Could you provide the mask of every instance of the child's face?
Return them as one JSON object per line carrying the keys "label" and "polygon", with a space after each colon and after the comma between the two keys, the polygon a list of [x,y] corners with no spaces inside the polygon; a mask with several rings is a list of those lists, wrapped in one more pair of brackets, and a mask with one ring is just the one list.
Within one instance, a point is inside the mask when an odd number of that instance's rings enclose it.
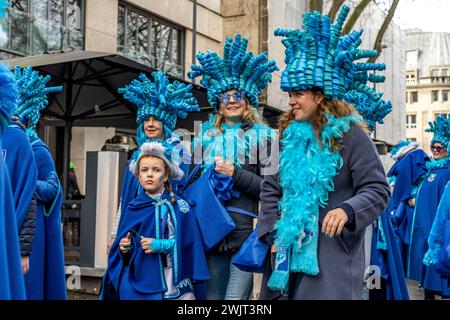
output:
{"label": "child's face", "polygon": [[166,169],[164,161],[160,158],[151,156],[147,156],[142,158],[139,163],[139,181],[144,190],[149,194],[157,194],[161,193],[164,187],[164,183],[168,180],[168,173]]}

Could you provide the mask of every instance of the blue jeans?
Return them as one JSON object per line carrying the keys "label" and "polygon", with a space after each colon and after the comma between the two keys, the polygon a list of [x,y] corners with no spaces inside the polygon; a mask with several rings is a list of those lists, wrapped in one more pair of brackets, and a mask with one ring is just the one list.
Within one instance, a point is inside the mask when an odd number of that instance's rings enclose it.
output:
{"label": "blue jeans", "polygon": [[253,273],[242,271],[233,265],[231,261],[235,254],[227,253],[212,253],[207,255],[207,262],[210,274],[210,280],[206,282],[207,300],[249,300],[253,286]]}

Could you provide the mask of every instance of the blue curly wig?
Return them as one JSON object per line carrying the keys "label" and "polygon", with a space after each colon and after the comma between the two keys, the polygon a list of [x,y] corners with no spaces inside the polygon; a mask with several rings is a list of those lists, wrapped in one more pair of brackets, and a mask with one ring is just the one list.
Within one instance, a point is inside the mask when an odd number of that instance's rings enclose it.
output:
{"label": "blue curly wig", "polygon": [[37,138],[36,127],[38,122],[39,122],[41,111],[46,108],[48,104],[47,95],[51,93],[62,91],[63,86],[45,87],[51,78],[49,75],[45,76],[40,75],[38,71],[33,70],[31,66],[23,69],[20,68],[20,66],[16,66],[14,70],[14,74],[19,90],[19,96],[17,104],[17,109],[13,112],[27,128],[27,135],[31,138]]}
{"label": "blue curly wig", "polygon": [[2,132],[7,126],[12,114],[17,106],[18,94],[18,90],[16,81],[13,75],[10,70],[9,66],[2,63],[0,63],[0,132]]}
{"label": "blue curly wig", "polygon": [[311,89],[321,89],[326,99],[342,99],[347,92],[361,85],[365,85],[368,81],[373,82],[381,82],[386,79],[382,76],[367,73],[368,71],[385,70],[385,65],[376,63],[354,63],[359,59],[375,57],[377,53],[375,50],[362,50],[358,49],[363,31],[355,31],[342,37],[342,27],[350,9],[344,4],[334,25],[328,16],[323,16],[316,11],[303,14],[303,31],[299,30],[275,29],[275,36],[285,37],[282,41],[285,47],[285,59],[286,67],[282,73],[281,82],[281,89],[286,92]]}
{"label": "blue curly wig", "polygon": [[248,40],[239,34],[233,39],[227,36],[224,46],[224,53],[223,60],[216,52],[210,51],[203,53],[199,53],[196,55],[200,65],[192,65],[191,70],[187,76],[192,79],[197,77],[202,76],[200,83],[207,89],[208,101],[211,106],[217,110],[218,106],[218,98],[220,94],[229,90],[234,89],[243,92],[253,107],[258,107],[258,99],[262,92],[272,80],[272,74],[275,70],[279,70],[276,64],[275,60],[269,60],[267,51],[256,56],[251,52],[247,52]]}
{"label": "blue curly wig", "polygon": [[138,124],[137,137],[138,146],[147,141],[143,129],[143,124],[145,120],[152,116],[163,123],[165,131],[165,138],[167,138],[174,129],[178,118],[185,119],[190,112],[196,112],[201,111],[196,99],[191,92],[192,88],[191,84],[187,85],[178,81],[169,84],[169,80],[167,76],[164,72],[157,71],[152,72],[153,82],[143,73],[139,75],[139,78],[134,80],[123,88],[117,89],[124,97],[138,108],[136,122]]}
{"label": "blue curly wig", "polygon": [[429,123],[430,128],[429,128],[424,131],[429,132],[434,134],[432,141],[432,144],[436,142],[440,143],[448,150],[449,150],[450,144],[450,118],[445,115],[441,115],[437,117],[436,121],[430,122]]}

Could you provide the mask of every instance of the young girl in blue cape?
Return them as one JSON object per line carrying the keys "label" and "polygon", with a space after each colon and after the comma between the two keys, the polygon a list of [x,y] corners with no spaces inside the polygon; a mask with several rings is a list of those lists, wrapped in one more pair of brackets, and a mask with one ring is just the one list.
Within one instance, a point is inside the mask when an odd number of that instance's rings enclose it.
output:
{"label": "young girl in blue cape", "polygon": [[430,122],[430,128],[425,131],[434,133],[431,144],[432,160],[426,164],[428,171],[424,180],[418,190],[412,223],[408,261],[407,268],[407,278],[418,281],[425,290],[425,299],[434,299],[436,294],[444,296],[450,296],[450,289],[448,281],[441,278],[441,275],[436,271],[436,266],[432,264],[428,266],[424,265],[423,261],[428,248],[428,240],[440,201],[444,193],[445,187],[450,180],[450,157],[448,152],[450,145],[450,119],[444,116],[439,116],[434,122]]}
{"label": "young girl in blue cape", "polygon": [[140,154],[136,162],[130,168],[145,192],[139,194],[128,206],[122,222],[119,227],[117,237],[111,248],[108,260],[108,267],[103,284],[102,299],[139,300],[181,299],[188,300],[195,299],[193,283],[206,281],[209,277],[202,243],[194,213],[186,201],[173,193],[169,179],[179,180],[183,177],[183,173],[179,167],[170,162],[170,152],[162,144],[155,142],[142,144]]}
{"label": "young girl in blue cape", "polygon": [[[172,159],[179,163],[180,167],[187,177],[190,161],[190,155],[186,149],[182,147],[181,141],[175,136],[172,137],[172,133],[175,129],[178,118],[186,118],[189,112],[199,111],[200,110],[196,100],[191,93],[192,85],[186,85],[177,81],[169,85],[168,76],[162,72],[152,72],[153,81],[149,80],[146,75],[142,74],[125,87],[118,90],[123,96],[138,108],[136,122],[138,126],[136,134],[137,143],[140,147],[143,143],[155,141],[160,142],[167,140],[172,144],[178,144],[177,159]],[[115,225],[113,229],[109,246],[112,244],[116,237],[117,229],[121,222],[129,202],[131,202],[139,193],[143,192],[138,180],[126,167],[122,185],[120,207],[115,219]],[[134,163],[140,154],[140,149],[136,149],[128,163]],[[179,181],[171,181],[175,190]]]}
{"label": "young girl in blue cape", "polygon": [[16,67],[14,73],[19,89],[18,107],[15,113],[23,124],[27,127],[26,131],[31,144],[38,172],[36,187],[34,192],[37,202],[35,231],[30,259],[30,271],[25,277],[27,299],[38,300],[62,300],[66,299],[66,285],[64,267],[64,248],[61,224],[62,191],[50,151],[43,141],[37,135],[36,128],[40,118],[40,113],[48,104],[47,95],[53,92],[61,91],[63,87],[47,87],[46,85],[50,80],[50,76],[42,76],[30,67],[23,69]]}

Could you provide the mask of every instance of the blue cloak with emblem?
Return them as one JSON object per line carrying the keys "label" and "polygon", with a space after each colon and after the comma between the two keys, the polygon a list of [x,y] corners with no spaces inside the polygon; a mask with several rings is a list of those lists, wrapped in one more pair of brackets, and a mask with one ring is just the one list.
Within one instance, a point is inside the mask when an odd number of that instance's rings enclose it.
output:
{"label": "blue cloak with emblem", "polygon": [[64,300],[67,298],[64,265],[64,248],[61,225],[61,207],[63,199],[62,193],[62,189],[57,176],[52,157],[48,148],[39,138],[31,142],[38,170],[38,179],[35,193],[37,201],[37,209],[34,240],[30,260],[30,271],[25,277],[27,299],[40,300]]}
{"label": "blue cloak with emblem", "polygon": [[446,184],[450,181],[450,159],[446,158],[438,161],[432,161],[426,165],[429,169],[425,179],[420,186],[417,195],[411,230],[409,254],[407,268],[407,278],[418,281],[425,289],[432,290],[446,296],[450,295],[450,288],[447,280],[442,279],[440,275],[436,270],[435,265],[425,266],[423,263],[424,256],[428,249],[428,240],[440,201],[445,189]]}
{"label": "blue cloak with emblem", "polygon": [[[203,247],[195,216],[187,202],[178,197],[175,203],[171,204],[171,196],[166,190],[160,199],[156,200],[144,193],[140,193],[128,206],[124,217],[118,231],[117,237],[111,248],[108,260],[108,269],[103,281],[102,298],[106,300],[113,299],[139,299],[146,295],[150,299],[162,299],[162,296],[167,289],[167,285],[164,278],[163,261],[164,255],[160,253],[145,254],[140,245],[140,236],[164,240],[164,221],[169,214],[175,226],[175,243],[170,250],[172,256],[173,276],[175,286],[188,279],[195,283],[208,280],[209,276]],[[126,237],[129,231],[132,235],[132,249],[126,254],[121,253],[119,246],[120,240]],[[125,286],[130,289],[125,295],[119,296],[120,286]]]}
{"label": "blue cloak with emblem", "polygon": [[426,163],[429,159],[428,155],[421,149],[416,149],[398,160],[394,164],[387,175],[390,180],[395,179],[393,192],[388,205],[388,209],[392,216],[392,223],[396,234],[398,238],[406,272],[406,265],[409,248],[411,232],[411,228],[414,209],[408,204],[408,200],[416,197],[417,188],[427,171],[426,167]]}
{"label": "blue cloak with emblem", "polygon": [[27,136],[24,129],[17,124],[11,123],[2,136],[3,149],[6,151],[5,160],[6,166],[7,166],[13,192],[16,216],[17,228],[20,230],[33,196],[37,180],[37,168],[35,162],[34,154]]}
{"label": "blue cloak with emblem", "polygon": [[2,147],[2,135],[0,135],[0,166],[0,258],[0,300],[7,300],[12,299],[17,300],[26,298],[20,256],[18,233],[15,212],[15,206],[14,199],[9,179],[9,175],[4,160],[4,153]]}

